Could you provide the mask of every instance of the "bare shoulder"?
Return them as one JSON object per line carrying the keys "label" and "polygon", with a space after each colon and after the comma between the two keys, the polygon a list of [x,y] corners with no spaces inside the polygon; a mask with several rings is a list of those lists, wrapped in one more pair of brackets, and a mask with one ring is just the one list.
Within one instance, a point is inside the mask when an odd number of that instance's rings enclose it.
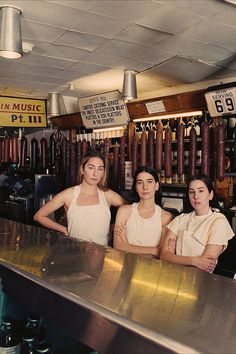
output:
{"label": "bare shoulder", "polygon": [[164,225],[166,225],[173,219],[173,215],[169,212],[165,210],[162,209],[161,214],[162,224]]}
{"label": "bare shoulder", "polygon": [[132,210],[132,206],[130,205],[124,205],[120,206],[117,212],[116,219],[116,223],[119,224],[119,223],[126,224],[131,215]]}
{"label": "bare shoulder", "polygon": [[109,205],[110,206],[119,207],[125,204],[126,202],[119,194],[110,189],[104,191],[106,199]]}

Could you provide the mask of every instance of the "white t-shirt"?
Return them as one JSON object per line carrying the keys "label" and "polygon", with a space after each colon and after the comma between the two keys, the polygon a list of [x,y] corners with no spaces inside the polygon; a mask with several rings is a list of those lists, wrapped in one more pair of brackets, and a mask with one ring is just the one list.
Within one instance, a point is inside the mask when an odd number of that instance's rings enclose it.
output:
{"label": "white t-shirt", "polygon": [[184,213],[176,217],[168,224],[167,228],[169,229],[177,235],[176,250],[176,255],[189,256],[200,256],[203,252],[207,244],[223,245],[223,250],[225,250],[228,244],[228,240],[234,236],[234,233],[227,219],[222,213],[214,212],[210,210],[207,215],[199,216],[195,215],[194,211],[190,213],[186,214]]}

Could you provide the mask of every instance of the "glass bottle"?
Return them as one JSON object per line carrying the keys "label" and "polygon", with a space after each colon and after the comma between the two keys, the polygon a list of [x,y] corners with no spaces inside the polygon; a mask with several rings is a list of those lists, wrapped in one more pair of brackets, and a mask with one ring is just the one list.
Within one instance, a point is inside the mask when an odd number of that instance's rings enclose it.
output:
{"label": "glass bottle", "polygon": [[26,331],[27,331],[32,334],[37,342],[38,343],[39,343],[45,340],[45,335],[44,330],[42,324],[42,317],[32,313],[27,316],[27,322],[25,327]]}
{"label": "glass bottle", "polygon": [[35,352],[37,354],[45,353],[49,354],[53,354],[52,348],[50,343],[46,342],[42,343],[38,345],[37,346]]}
{"label": "glass bottle", "polygon": [[22,342],[21,349],[20,353],[23,354],[33,354],[35,353],[34,349],[36,344],[36,340],[34,334],[27,330],[26,329],[22,335]]}
{"label": "glass bottle", "polygon": [[16,327],[15,322],[14,320],[8,317],[5,317],[2,321],[0,329],[0,353],[3,354],[20,354],[21,341],[20,336]]}

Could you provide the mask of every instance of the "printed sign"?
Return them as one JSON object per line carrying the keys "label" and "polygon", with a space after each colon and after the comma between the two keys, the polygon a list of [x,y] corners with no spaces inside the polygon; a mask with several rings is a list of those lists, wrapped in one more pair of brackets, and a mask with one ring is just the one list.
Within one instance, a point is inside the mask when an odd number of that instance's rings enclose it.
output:
{"label": "printed sign", "polygon": [[122,98],[120,93],[117,89],[116,91],[109,92],[89,97],[79,98],[79,105],[81,116],[83,123],[86,128],[90,128],[109,127],[123,125],[127,124],[129,120],[129,116],[126,104]]}
{"label": "printed sign", "polygon": [[21,98],[8,97],[0,96],[0,125],[3,126],[28,127],[47,127],[46,110],[46,100],[31,99]]}
{"label": "printed sign", "polygon": [[205,93],[205,97],[207,104],[208,110],[211,117],[215,117],[224,115],[229,114],[235,114],[236,112],[236,89],[235,87],[232,87],[228,88],[224,88],[214,91],[210,91]]}
{"label": "printed sign", "polygon": [[166,110],[162,100],[158,100],[160,101],[148,102],[145,104],[148,111],[148,114],[158,113],[165,112]]}

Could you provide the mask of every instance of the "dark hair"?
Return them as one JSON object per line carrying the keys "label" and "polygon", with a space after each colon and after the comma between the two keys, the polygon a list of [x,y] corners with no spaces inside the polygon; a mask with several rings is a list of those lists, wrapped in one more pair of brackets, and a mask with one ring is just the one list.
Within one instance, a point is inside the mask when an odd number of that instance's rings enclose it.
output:
{"label": "dark hair", "polygon": [[105,167],[105,161],[104,156],[100,153],[102,152],[92,149],[88,149],[86,154],[83,157],[79,171],[78,176],[78,182],[81,183],[83,179],[83,175],[82,173],[83,169],[91,157],[92,158],[97,158],[101,159],[104,165],[104,176],[100,183],[99,182],[98,187],[103,188],[104,186],[105,188],[107,175]]}
{"label": "dark hair", "polygon": [[213,192],[213,199],[209,201],[209,204],[211,208],[215,208],[221,210],[221,208],[219,204],[218,198],[214,188],[212,180],[206,175],[204,174],[198,173],[189,178],[187,185],[187,189],[184,204],[184,212],[188,213],[194,210],[190,202],[188,192],[189,194],[189,187],[191,182],[195,180],[199,180],[203,182],[206,186],[209,192],[209,193]]}
{"label": "dark hair", "polygon": [[136,186],[137,178],[138,174],[142,172],[146,172],[153,176],[154,180],[159,183],[159,188],[155,193],[155,203],[159,205],[161,205],[161,200],[162,198],[160,186],[158,175],[155,169],[150,166],[141,166],[136,169],[136,170],[133,177],[133,181],[131,191],[132,202],[138,202],[140,199],[138,194],[136,190]]}

